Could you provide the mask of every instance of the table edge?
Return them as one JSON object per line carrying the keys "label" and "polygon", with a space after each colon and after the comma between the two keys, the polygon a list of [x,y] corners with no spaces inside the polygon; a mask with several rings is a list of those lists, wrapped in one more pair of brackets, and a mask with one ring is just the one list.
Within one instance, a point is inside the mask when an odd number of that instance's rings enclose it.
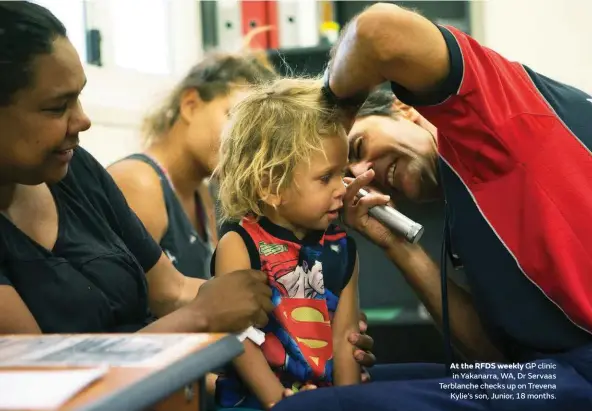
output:
{"label": "table edge", "polygon": [[73,411],[111,411],[115,410],[142,411],[165,399],[177,391],[203,377],[210,371],[227,363],[244,351],[243,346],[235,335],[228,335],[204,348],[178,359],[169,365],[121,389],[117,390],[90,403],[77,407]]}

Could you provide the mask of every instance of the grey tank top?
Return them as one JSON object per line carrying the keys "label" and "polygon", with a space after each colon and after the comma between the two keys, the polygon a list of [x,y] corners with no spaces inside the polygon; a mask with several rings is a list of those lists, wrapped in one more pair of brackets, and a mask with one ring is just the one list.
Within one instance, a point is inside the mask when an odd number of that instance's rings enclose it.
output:
{"label": "grey tank top", "polygon": [[152,167],[158,175],[160,179],[168,217],[168,227],[160,242],[161,248],[177,269],[186,276],[205,279],[210,279],[210,262],[214,251],[210,241],[211,237],[207,216],[199,194],[195,192],[196,208],[197,215],[206,234],[206,238],[202,238],[194,228],[186,214],[175,192],[171,181],[164,168],[159,165],[157,161],[145,154],[138,153],[129,156],[124,159],[133,159],[144,162]]}

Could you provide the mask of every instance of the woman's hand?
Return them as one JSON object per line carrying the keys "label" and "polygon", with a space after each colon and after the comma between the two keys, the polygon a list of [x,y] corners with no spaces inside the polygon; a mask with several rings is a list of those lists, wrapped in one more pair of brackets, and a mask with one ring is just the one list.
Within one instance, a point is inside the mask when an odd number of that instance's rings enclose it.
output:
{"label": "woman's hand", "polygon": [[208,332],[240,332],[251,326],[261,328],[267,324],[269,313],[274,309],[271,299],[271,289],[267,283],[267,276],[262,271],[250,270],[240,270],[218,277],[212,278],[201,286],[195,299],[191,304],[196,311],[196,315],[204,316],[206,322],[205,327]]}

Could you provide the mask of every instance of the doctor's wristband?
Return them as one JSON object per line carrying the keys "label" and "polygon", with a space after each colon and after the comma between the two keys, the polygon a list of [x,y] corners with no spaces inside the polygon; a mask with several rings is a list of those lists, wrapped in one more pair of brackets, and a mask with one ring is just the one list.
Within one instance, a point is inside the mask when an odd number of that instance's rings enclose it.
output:
{"label": "doctor's wristband", "polygon": [[329,104],[344,109],[349,112],[353,112],[355,114],[364,103],[367,97],[367,93],[360,93],[351,97],[343,98],[336,96],[330,87],[330,83],[329,72],[330,70],[328,66],[324,72],[323,81],[323,86],[322,88],[324,96]]}

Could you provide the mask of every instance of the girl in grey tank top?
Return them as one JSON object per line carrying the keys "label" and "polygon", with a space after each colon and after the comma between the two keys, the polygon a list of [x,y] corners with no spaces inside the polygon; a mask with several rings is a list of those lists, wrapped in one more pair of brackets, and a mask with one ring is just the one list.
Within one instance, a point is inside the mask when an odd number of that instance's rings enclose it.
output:
{"label": "girl in grey tank top", "polygon": [[[200,198],[197,190],[204,180],[211,176],[217,164],[217,152],[223,128],[230,110],[240,97],[246,86],[273,79],[276,75],[271,65],[258,54],[254,53],[238,54],[221,54],[209,56],[192,68],[188,74],[174,90],[158,111],[146,119],[144,126],[144,135],[148,140],[146,154],[134,154],[119,161],[119,163],[131,163],[125,160],[141,161],[151,167],[159,176],[168,223],[159,239],[160,246],[179,271],[189,277],[208,278],[210,274],[209,266],[215,243],[216,234],[209,231],[210,227],[214,229],[210,198]],[[149,195],[137,190],[145,181],[147,171],[144,166],[136,175],[133,164],[109,167],[116,181],[120,181],[123,194],[133,202],[138,214],[144,219],[161,218],[153,215]],[[195,210],[189,210],[183,199],[190,199],[193,192],[195,196]],[[194,227],[193,216],[197,217],[197,226],[203,229],[204,235],[200,235]],[[150,225],[158,221],[145,220],[144,225]],[[161,235],[160,227],[152,227],[157,233]],[[148,191],[154,193],[155,186]]]}
{"label": "girl in grey tank top", "polygon": [[204,239],[199,235],[191,223],[178,199],[171,181],[163,167],[160,166],[156,160],[145,154],[138,153],[127,157],[124,159],[133,159],[144,162],[152,167],[160,178],[168,219],[168,226],[159,243],[163,251],[181,273],[190,277],[208,279],[213,248],[210,240],[211,236],[208,219],[199,195],[196,190],[195,197],[197,215],[206,234]]}

